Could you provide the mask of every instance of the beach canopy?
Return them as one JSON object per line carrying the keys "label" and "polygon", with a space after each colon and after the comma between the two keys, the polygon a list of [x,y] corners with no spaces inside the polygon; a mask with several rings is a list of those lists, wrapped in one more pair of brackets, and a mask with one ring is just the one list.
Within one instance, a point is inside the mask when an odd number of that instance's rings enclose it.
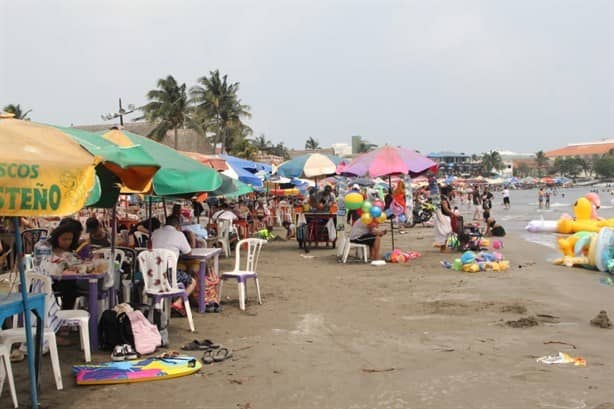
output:
{"label": "beach canopy", "polygon": [[375,177],[386,176],[401,174],[409,174],[416,175],[424,172],[428,170],[437,171],[437,165],[434,161],[414,151],[409,149],[385,145],[375,150],[360,155],[343,168],[342,173],[346,175]]}
{"label": "beach canopy", "polygon": [[217,171],[194,160],[165,145],[156,142],[148,138],[124,130],[112,129],[113,130],[99,132],[102,137],[120,146],[141,145],[146,152],[157,160],[161,166],[154,176],[151,190],[158,196],[184,196],[197,193],[214,191],[222,185],[222,179]]}
{"label": "beach canopy", "polygon": [[278,167],[277,172],[278,175],[291,178],[312,178],[322,176],[326,176],[335,174],[337,170],[337,166],[343,159],[333,155],[314,153],[310,154],[302,155],[283,163]]}

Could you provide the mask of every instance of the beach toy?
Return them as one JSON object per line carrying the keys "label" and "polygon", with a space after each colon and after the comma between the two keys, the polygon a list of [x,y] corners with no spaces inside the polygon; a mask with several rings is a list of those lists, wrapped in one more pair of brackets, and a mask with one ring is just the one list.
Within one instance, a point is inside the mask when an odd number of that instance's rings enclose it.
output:
{"label": "beach toy", "polygon": [[467,252],[463,253],[460,259],[463,265],[468,264],[475,262],[476,258],[476,256],[474,252],[470,251],[465,251]]}
{"label": "beach toy", "polygon": [[492,244],[493,249],[497,250],[503,248],[503,244],[501,240],[495,239]]}
{"label": "beach toy", "polygon": [[366,199],[362,204],[361,208],[363,212],[369,212],[372,207],[372,203],[370,201],[366,201]]}
{"label": "beach toy", "polygon": [[390,262],[391,260],[391,256],[392,252],[386,252],[383,257],[385,261]]}
{"label": "beach toy", "polygon": [[581,197],[574,203],[573,207],[574,219],[567,215],[562,215],[558,221],[534,220],[530,221],[526,228],[529,232],[556,232],[564,234],[570,234],[580,232],[598,232],[604,227],[614,227],[614,219],[610,219],[596,220],[591,218],[593,211],[593,204],[585,197]]}
{"label": "beach toy", "polygon": [[479,245],[481,247],[486,247],[484,248],[490,247],[490,241],[491,240],[482,238],[481,240],[480,238]]}
{"label": "beach toy", "polygon": [[382,208],[377,206],[372,206],[369,211],[372,217],[376,218],[382,215]]}
{"label": "beach toy", "polygon": [[612,272],[614,268],[614,228],[604,227],[597,233],[591,233],[575,234],[567,239],[558,239],[559,247],[564,254],[562,258],[554,260],[554,264],[560,265],[564,265],[569,267],[578,266],[590,269],[595,269],[605,272]]}
{"label": "beach toy", "polygon": [[585,195],[585,197],[591,204],[591,219],[596,220],[600,219],[599,218],[597,212],[597,211],[600,207],[600,199],[597,193],[593,192],[590,192]]}
{"label": "beach toy", "polygon": [[463,267],[462,262],[460,258],[458,258],[454,260],[452,264],[452,269],[456,270],[457,271],[461,271]]}
{"label": "beach toy", "polygon": [[406,214],[402,214],[398,216],[399,220],[401,223],[405,223],[407,220],[406,216],[404,215]]}
{"label": "beach toy", "polygon": [[386,214],[382,213],[378,218],[377,216],[376,220],[378,223],[382,223],[386,222],[388,218]]}
{"label": "beach toy", "polygon": [[363,224],[368,225],[372,223],[373,222],[373,218],[370,213],[366,212],[365,212],[360,216],[360,220],[361,220]]}
{"label": "beach toy", "polygon": [[344,203],[346,208],[350,210],[354,210],[358,209],[362,206],[364,201],[363,196],[359,193],[355,192],[351,192],[347,194],[346,194],[344,198]]}
{"label": "beach toy", "polygon": [[372,202],[373,206],[378,207],[381,209],[383,209],[385,206],[384,202],[381,199],[377,199]]}

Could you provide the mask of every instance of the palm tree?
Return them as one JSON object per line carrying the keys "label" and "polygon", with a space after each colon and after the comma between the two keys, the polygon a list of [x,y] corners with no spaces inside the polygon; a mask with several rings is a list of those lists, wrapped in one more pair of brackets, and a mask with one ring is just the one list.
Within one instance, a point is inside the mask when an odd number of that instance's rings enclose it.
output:
{"label": "palm tree", "polygon": [[150,90],[147,94],[147,97],[150,102],[141,108],[146,119],[151,122],[155,122],[156,126],[147,136],[160,141],[164,138],[169,130],[173,130],[174,136],[174,148],[178,149],[178,129],[184,127],[188,120],[190,112],[185,83],[179,85],[172,75],[169,75],[165,78],[159,79],[157,83],[157,89]]}
{"label": "palm tree", "polygon": [[481,166],[484,173],[488,176],[494,170],[498,171],[504,168],[503,161],[498,151],[491,151],[482,154],[481,162]]}
{"label": "palm tree", "polygon": [[241,142],[242,138],[249,136],[253,130],[243,122],[243,118],[250,118],[249,106],[242,103],[238,96],[239,82],[229,83],[226,75],[220,76],[219,70],[211,71],[209,77],[205,76],[198,79],[199,85],[191,87],[190,92],[191,101],[194,103],[197,115],[200,119],[203,128],[214,130],[213,145],[221,143],[222,152],[229,149],[229,144]]}
{"label": "palm tree", "polygon": [[265,152],[269,152],[272,148],[273,146],[271,141],[267,139],[266,140],[266,135],[262,134],[261,135],[254,139],[253,143],[254,147],[260,151]]}
{"label": "palm tree", "polygon": [[318,141],[312,137],[310,137],[306,140],[305,145],[305,149],[308,150],[315,150],[320,149],[320,145]]}
{"label": "palm tree", "polygon": [[28,114],[33,110],[29,109],[24,112],[21,107],[20,104],[9,104],[9,105],[4,106],[3,111],[7,113],[13,114],[15,119],[27,120],[31,120],[28,116]]}
{"label": "palm tree", "polygon": [[535,161],[537,166],[538,172],[538,176],[541,177],[543,176],[543,170],[547,168],[549,163],[549,159],[544,154],[543,150],[541,150],[535,153]]}

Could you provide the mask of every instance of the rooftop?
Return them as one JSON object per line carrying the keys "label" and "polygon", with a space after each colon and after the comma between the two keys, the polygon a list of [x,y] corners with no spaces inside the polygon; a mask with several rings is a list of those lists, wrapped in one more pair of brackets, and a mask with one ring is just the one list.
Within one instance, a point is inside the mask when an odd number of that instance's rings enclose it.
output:
{"label": "rooftop", "polygon": [[614,139],[601,140],[603,141],[583,143],[570,144],[565,147],[545,152],[546,157],[577,156],[585,156],[606,154],[612,150],[614,150]]}

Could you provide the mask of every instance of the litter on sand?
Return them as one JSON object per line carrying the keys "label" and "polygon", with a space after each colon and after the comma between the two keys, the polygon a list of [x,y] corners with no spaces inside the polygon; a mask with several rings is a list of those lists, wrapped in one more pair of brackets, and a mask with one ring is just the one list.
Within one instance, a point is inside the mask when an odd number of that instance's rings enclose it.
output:
{"label": "litter on sand", "polygon": [[572,363],[576,366],[586,366],[587,364],[586,359],[579,357],[572,357],[568,354],[561,352],[560,351],[557,355],[553,355],[543,356],[536,359],[537,363],[542,363],[550,365],[553,364],[563,364]]}

